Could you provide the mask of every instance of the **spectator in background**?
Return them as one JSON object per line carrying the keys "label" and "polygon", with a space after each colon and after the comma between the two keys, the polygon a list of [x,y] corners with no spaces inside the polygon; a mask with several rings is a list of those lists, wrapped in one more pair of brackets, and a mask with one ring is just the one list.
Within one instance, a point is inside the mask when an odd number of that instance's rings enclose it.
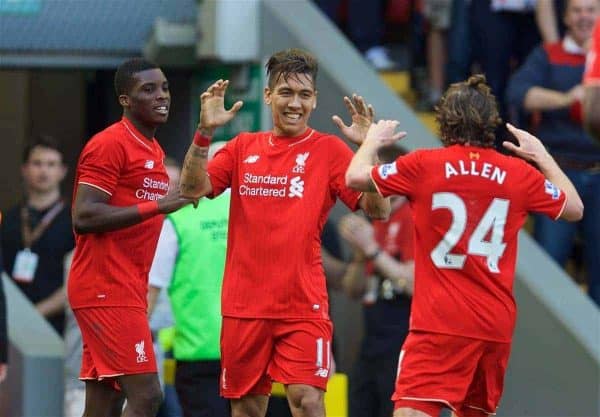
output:
{"label": "spectator in background", "polygon": [[[410,207],[405,197],[392,198],[392,212],[388,221],[374,221],[372,225],[363,217],[348,213],[340,220],[339,227],[341,236],[349,243],[353,250],[353,259],[346,271],[342,284],[345,293],[352,298],[360,300],[363,306],[364,334],[359,354],[351,373],[349,383],[349,417],[390,417],[393,412],[393,404],[389,397],[394,389],[397,367],[399,348],[408,334],[409,328],[410,307],[414,283],[413,241],[414,229]],[[394,158],[384,160],[391,162]]]}
{"label": "spectator in background", "polygon": [[[396,63],[391,59],[387,50],[383,45],[383,40],[385,24],[384,19],[386,2],[383,0],[372,0],[368,2],[360,0],[348,0],[347,5],[347,33],[349,38],[355,46],[371,64],[376,70],[383,71],[388,71],[396,68]],[[334,22],[341,27],[340,16],[340,11],[343,0],[316,0],[317,4],[324,13]]]}
{"label": "spectator in background", "polygon": [[575,186],[581,197],[586,208],[583,220],[579,224],[562,221],[555,222],[542,216],[535,216],[534,237],[558,263],[564,266],[571,253],[578,228],[584,238],[584,261],[587,271],[589,295],[600,306],[600,228],[600,148],[594,144],[592,139],[583,129],[581,117],[581,101],[583,97],[583,88],[581,84],[585,63],[586,45],[591,38],[593,26],[600,9],[598,0],[568,0],[564,18],[567,30],[562,41],[540,46],[534,50],[523,65],[510,80],[507,96],[508,105],[521,107],[530,113],[534,112],[540,115],[536,133]]}
{"label": "spectator in background", "polygon": [[600,52],[600,18],[596,18],[593,36],[587,57],[586,66],[586,70],[584,80],[584,121],[586,128],[592,136],[596,138],[597,144],[600,144]]}
{"label": "spectator in background", "polygon": [[565,28],[564,22],[561,19],[564,14],[565,4],[567,0],[537,0],[535,7],[535,17],[539,32],[543,43],[554,43],[559,41],[564,36]]}
{"label": "spectator in background", "polygon": [[[535,46],[539,43],[540,37],[535,23],[534,8],[535,0],[472,0],[470,8],[471,22],[472,28],[470,32],[473,44],[473,57],[475,62],[479,64],[494,95],[500,98],[504,97],[506,86],[513,69],[520,65]],[[506,113],[504,102],[499,100],[500,117],[505,118]]]}
{"label": "spectator in background", "polygon": [[452,0],[423,0],[424,12],[424,16],[427,20],[429,27],[427,35],[427,46],[428,90],[420,107],[431,111],[440,98],[445,88],[446,79],[445,74],[448,55],[446,39],[452,15]]}
{"label": "spectator in background", "polygon": [[[3,382],[7,374],[8,352],[8,339],[7,324],[6,301],[3,286],[2,277],[3,267],[2,251],[0,247],[0,383]],[[0,211],[0,225],[2,220],[2,214]]]}
{"label": "spectator in background", "polygon": [[63,157],[63,153],[55,139],[49,136],[41,135],[25,148],[21,170],[25,189],[25,201],[10,209],[6,214],[2,239],[2,249],[5,257],[4,268],[11,276],[21,290],[58,333],[62,336],[64,327],[66,298],[64,283],[64,258],[74,247],[70,209],[61,195],[60,186],[67,172]]}
{"label": "spectator in background", "polygon": [[[184,417],[228,417],[230,413],[228,401],[219,395],[220,360],[221,308],[221,287],[226,255],[230,194],[226,192],[214,200],[202,199],[196,208],[189,206],[167,216],[164,221],[155,256],[149,275],[149,310],[152,311],[153,302],[162,289],[167,290],[174,319],[173,355],[176,361],[175,386]],[[226,143],[216,142],[210,146],[209,159]],[[178,185],[179,179],[170,175],[170,179]]]}
{"label": "spectator in background", "polygon": [[447,36],[447,55],[446,84],[450,84],[462,81],[467,78],[471,74],[472,50],[470,31],[471,29],[470,14],[471,0],[451,0],[451,12],[450,25]]}

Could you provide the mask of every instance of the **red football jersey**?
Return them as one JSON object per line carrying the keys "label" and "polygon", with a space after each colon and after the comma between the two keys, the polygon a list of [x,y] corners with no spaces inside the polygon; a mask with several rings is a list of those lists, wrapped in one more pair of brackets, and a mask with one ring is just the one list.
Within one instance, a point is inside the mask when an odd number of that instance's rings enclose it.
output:
{"label": "red football jersey", "polygon": [[553,218],[559,218],[566,202],[565,194],[545,178],[541,173],[521,159],[503,155],[491,149],[455,145],[446,148],[416,151],[398,159],[393,163],[375,167],[370,174],[380,193],[385,196],[396,194],[406,195],[410,201],[415,223],[415,286],[411,317],[411,329],[456,335],[500,342],[510,342],[516,318],[516,307],[512,292],[517,251],[517,235],[529,212],[543,213]]}
{"label": "red football jersey", "polygon": [[[68,295],[71,306],[75,308],[106,306],[126,306],[146,308],[147,284],[148,274],[155,251],[164,216],[158,215],[138,224],[115,231],[100,233],[76,234],[76,245],[68,283]],[[96,188],[110,195],[109,204],[115,206],[128,206],[162,198],[168,191],[168,177],[163,163],[164,152],[156,140],[149,141],[124,117],[120,122],[114,124],[94,136],[85,146],[78,161],[75,184],[85,184]]]}
{"label": "red football jersey", "polygon": [[266,132],[240,134],[219,151],[209,163],[208,169],[214,197],[231,186],[231,202],[227,254],[222,293],[222,311],[224,316],[244,318],[328,318],[328,304],[324,273],[321,264],[320,235],[328,214],[338,197],[352,210],[356,209],[361,194],[346,187],[344,177],[353,153],[340,138],[309,129],[297,138],[281,138]]}
{"label": "red football jersey", "polygon": [[584,75],[584,85],[600,85],[600,18],[597,18],[592,37],[590,48],[587,55],[585,72]]}

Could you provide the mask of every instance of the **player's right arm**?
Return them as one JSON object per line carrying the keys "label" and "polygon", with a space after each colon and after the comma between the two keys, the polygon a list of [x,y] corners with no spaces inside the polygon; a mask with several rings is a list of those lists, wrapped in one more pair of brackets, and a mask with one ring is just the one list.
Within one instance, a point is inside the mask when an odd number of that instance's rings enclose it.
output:
{"label": "player's right arm", "polygon": [[224,125],[232,119],[243,105],[241,101],[236,102],[228,111],[224,106],[224,99],[226,90],[229,84],[229,80],[218,80],[209,87],[200,97],[200,121],[192,143],[187,151],[182,168],[180,183],[180,189],[183,196],[193,198],[198,198],[212,194],[212,185],[207,175],[208,161],[208,149],[215,129]]}
{"label": "player's right arm", "polygon": [[351,188],[361,191],[368,192],[376,192],[375,185],[370,176],[372,168],[375,166],[373,162],[380,148],[391,145],[405,136],[407,132],[395,132],[400,122],[389,120],[381,120],[376,124],[371,125],[364,141],[361,145],[352,159],[346,173],[346,185]]}
{"label": "player's right arm", "polygon": [[159,214],[168,214],[194,201],[192,199],[180,197],[179,190],[172,190],[162,199],[155,201],[147,201],[135,205],[122,207],[111,205],[108,202],[111,196],[107,193],[90,185],[80,183],[78,185],[72,212],[74,231],[79,234],[107,232],[120,229],[140,223],[149,218]]}
{"label": "player's right arm", "polygon": [[568,221],[577,221],[582,219],[584,207],[582,201],[576,189],[572,183],[545,148],[540,140],[526,131],[515,127],[507,123],[508,130],[514,135],[518,142],[519,146],[507,141],[503,142],[504,147],[512,151],[518,156],[528,161],[534,162],[546,178],[562,190],[566,195],[566,203],[560,217],[561,218]]}

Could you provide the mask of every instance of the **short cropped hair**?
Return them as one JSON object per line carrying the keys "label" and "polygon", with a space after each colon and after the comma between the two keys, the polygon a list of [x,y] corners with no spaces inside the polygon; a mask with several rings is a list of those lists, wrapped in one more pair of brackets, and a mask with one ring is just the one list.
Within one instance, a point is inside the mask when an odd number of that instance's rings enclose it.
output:
{"label": "short cropped hair", "polygon": [[114,87],[117,96],[128,94],[133,86],[135,74],[142,71],[159,68],[156,64],[143,58],[134,58],[122,63],[117,69],[114,79]]}
{"label": "short cropped hair", "polygon": [[44,134],[39,134],[33,138],[33,140],[28,143],[24,149],[22,159],[22,163],[28,163],[29,159],[34,148],[39,147],[55,150],[61,155],[61,159],[65,158],[64,157],[64,153],[62,148],[57,140],[52,136]]}
{"label": "short cropped hair", "polygon": [[318,72],[318,64],[313,55],[303,50],[295,48],[291,48],[277,52],[271,56],[265,66],[267,74],[269,88],[273,88],[282,76],[286,82],[290,76],[296,77],[300,74],[305,74],[311,76],[314,85],[316,85],[316,80]]}
{"label": "short cropped hair", "polygon": [[494,147],[495,131],[502,121],[499,115],[496,99],[486,81],[485,75],[479,74],[471,76],[468,80],[452,84],[444,94],[436,108],[436,120],[439,124],[441,139],[445,146],[456,144],[469,145],[483,147]]}

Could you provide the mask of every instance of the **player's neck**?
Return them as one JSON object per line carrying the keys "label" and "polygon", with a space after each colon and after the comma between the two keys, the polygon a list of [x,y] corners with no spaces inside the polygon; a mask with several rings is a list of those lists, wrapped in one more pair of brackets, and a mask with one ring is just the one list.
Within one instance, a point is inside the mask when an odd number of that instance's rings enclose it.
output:
{"label": "player's neck", "polygon": [[150,141],[154,138],[156,130],[156,126],[150,126],[136,119],[126,112],[125,111],[124,116],[134,127],[137,131],[143,135],[142,139],[146,139]]}
{"label": "player's neck", "polygon": [[27,198],[27,204],[28,206],[40,211],[48,208],[58,201],[60,197],[60,190],[58,189],[44,192],[38,192],[29,190]]}

